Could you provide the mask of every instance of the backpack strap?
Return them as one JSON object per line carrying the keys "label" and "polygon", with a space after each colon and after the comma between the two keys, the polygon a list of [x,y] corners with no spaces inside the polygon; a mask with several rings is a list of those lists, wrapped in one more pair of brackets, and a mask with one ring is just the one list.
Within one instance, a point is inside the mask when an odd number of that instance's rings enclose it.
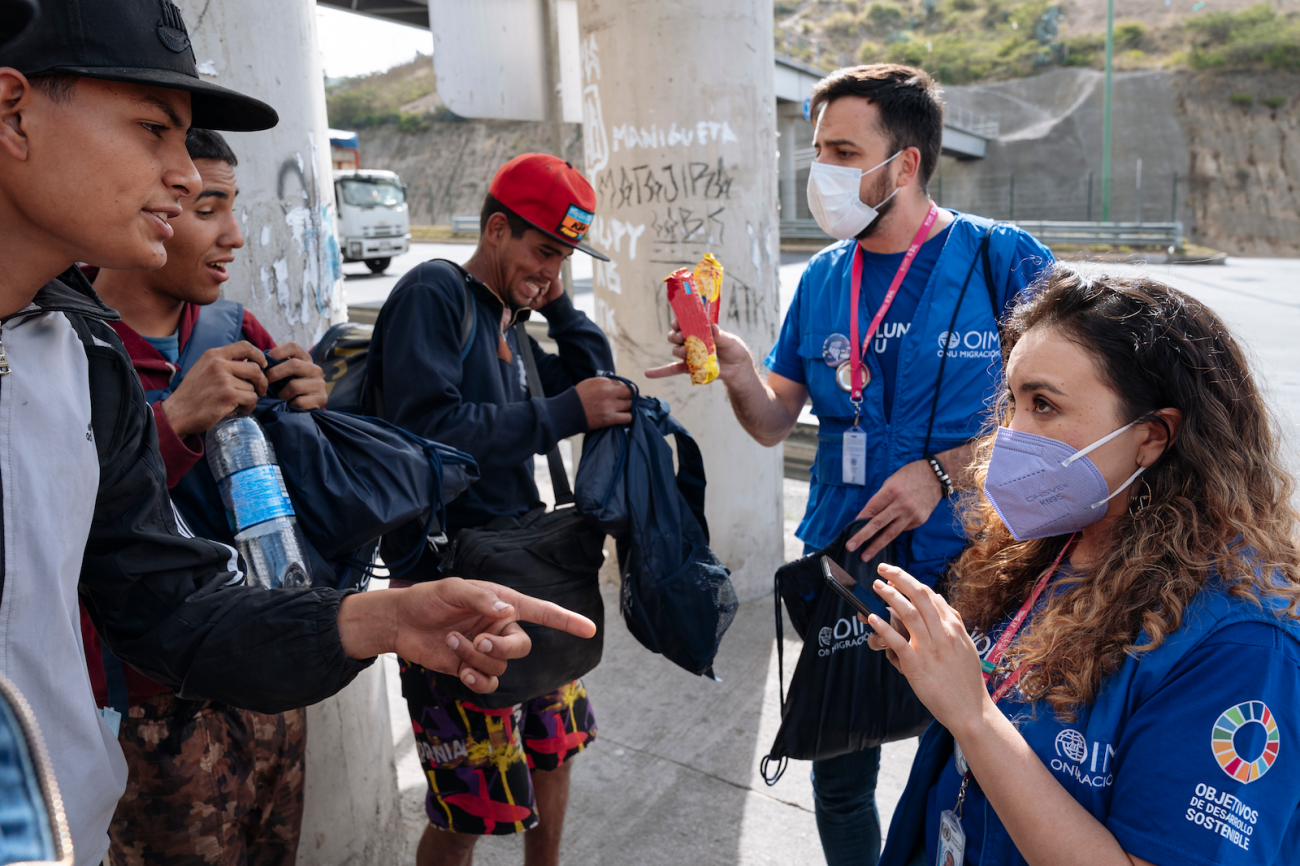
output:
{"label": "backpack strap", "polygon": [[[954,306],[952,316],[947,333],[951,333],[955,326],[959,312],[977,264],[982,260],[990,298],[993,304],[994,321],[1001,336],[1001,318],[992,284],[991,264],[989,254],[989,247],[994,225],[982,237],[976,255],[969,268]],[[948,352],[946,349],[941,353],[928,423],[922,453],[929,456],[933,429]]]}
{"label": "backpack strap", "polygon": [[464,302],[459,335],[459,344],[462,362],[468,355],[476,323],[476,304],[470,289],[470,285],[475,278],[466,271],[459,263],[446,259],[431,259],[430,263],[439,262],[449,265],[456,271],[461,278],[462,297]]}
{"label": "backpack strap", "polygon": [[994,276],[990,250],[993,233],[1001,223],[995,223],[981,240],[980,251],[986,287],[1000,340],[1004,338],[1003,319],[1004,311],[1003,306],[998,303],[997,292],[997,283]]}
{"label": "backpack strap", "polygon": [[[518,321],[515,326],[519,350],[525,370],[530,392],[536,396],[546,396],[544,388],[532,349],[531,342],[526,330],[524,321]],[[571,488],[557,443],[546,455],[555,498],[556,506],[566,505],[576,502]]]}
{"label": "backpack strap", "polygon": [[665,418],[667,429],[674,437],[676,444],[678,468],[676,479],[677,488],[699,524],[707,544],[710,537],[705,512],[705,495],[706,481],[704,463],[701,450],[692,436],[676,419],[670,415]]}
{"label": "backpack strap", "polygon": [[236,302],[220,299],[211,304],[200,307],[189,338],[179,354],[176,372],[166,388],[146,391],[146,399],[151,405],[170,396],[181,384],[186,374],[203,354],[210,349],[222,347],[243,339],[244,307]]}

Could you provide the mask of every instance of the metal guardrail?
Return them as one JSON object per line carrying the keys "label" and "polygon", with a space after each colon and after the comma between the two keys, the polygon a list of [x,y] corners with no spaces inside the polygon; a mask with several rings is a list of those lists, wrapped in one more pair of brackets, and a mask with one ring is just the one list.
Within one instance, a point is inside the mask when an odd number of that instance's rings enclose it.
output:
{"label": "metal guardrail", "polygon": [[822,231],[815,219],[782,219],[779,224],[779,235],[782,240],[815,240],[821,242],[828,243],[834,240]]}
{"label": "metal guardrail", "polygon": [[783,445],[784,477],[797,480],[809,481],[811,468],[815,460],[817,445],[818,425],[799,421]]}
{"label": "metal guardrail", "polygon": [[461,214],[451,216],[451,230],[453,235],[468,234],[478,234],[480,229],[480,219],[479,215],[471,214]]}
{"label": "metal guardrail", "polygon": [[1183,226],[1182,221],[1148,223],[1126,222],[1098,222],[1030,221],[1016,221],[1016,225],[1028,232],[1046,245],[1065,244],[1153,247],[1172,247],[1181,251],[1183,244]]}

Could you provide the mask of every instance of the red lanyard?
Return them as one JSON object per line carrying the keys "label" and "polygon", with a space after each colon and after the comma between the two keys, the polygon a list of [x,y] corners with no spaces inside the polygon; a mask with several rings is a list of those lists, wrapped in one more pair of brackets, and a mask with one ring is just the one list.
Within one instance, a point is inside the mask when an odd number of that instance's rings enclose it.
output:
{"label": "red lanyard", "polygon": [[[871,322],[864,340],[859,344],[858,316],[863,258],[863,251],[860,243],[856,244],[851,279],[850,344],[852,353],[850,357],[851,373],[851,401],[856,404],[861,402],[864,384],[862,356],[891,305],[913,261],[938,217],[938,206],[931,201],[928,213],[905,254],[880,307]],[[861,351],[856,350],[861,345]]]}
{"label": "red lanyard", "polygon": [[[1072,535],[1050,566],[1042,573],[1030,595],[1026,599],[985,660],[981,663],[986,686],[991,679],[993,671],[1038,600],[1049,579],[1054,573],[1075,540],[1076,535]],[[1011,671],[991,696],[995,705],[1018,681],[1021,670],[1020,666]]]}

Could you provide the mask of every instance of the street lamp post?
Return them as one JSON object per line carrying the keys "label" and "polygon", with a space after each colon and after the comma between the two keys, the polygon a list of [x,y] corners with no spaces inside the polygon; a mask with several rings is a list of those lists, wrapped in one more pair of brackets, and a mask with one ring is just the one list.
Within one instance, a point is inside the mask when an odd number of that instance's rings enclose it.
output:
{"label": "street lamp post", "polygon": [[1101,208],[1103,222],[1110,222],[1111,158],[1112,117],[1112,84],[1114,33],[1114,0],[1107,0],[1107,17],[1105,47],[1105,69],[1103,119]]}

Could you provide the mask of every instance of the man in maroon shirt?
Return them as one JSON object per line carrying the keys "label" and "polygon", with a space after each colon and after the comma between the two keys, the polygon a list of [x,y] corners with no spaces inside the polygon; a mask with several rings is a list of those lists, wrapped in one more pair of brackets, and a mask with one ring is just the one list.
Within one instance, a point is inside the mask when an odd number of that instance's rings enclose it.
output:
{"label": "man in maroon shirt", "polygon": [[[192,862],[292,864],[296,853],[303,808],[305,710],[269,715],[202,702],[187,701],[109,656],[107,669],[99,640],[83,607],[82,628],[91,682],[100,706],[111,706],[108,679],[121,671],[128,697],[119,739],[129,766],[130,778],[110,828],[113,862],[160,866]],[[123,317],[115,327],[147,392],[169,389],[203,308],[214,304],[228,275],[226,267],[245,242],[235,212],[237,158],[222,137],[213,131],[190,129],[185,144],[202,180],[197,192],[180,200],[182,214],[169,221],[175,233],[166,243],[167,263],[158,270],[102,270],[93,276],[94,290]],[[152,403],[169,489],[203,458],[203,433],[233,412],[250,413],[270,385],[289,378],[278,395],[300,409],[324,408],[327,399],[323,372],[295,342],[278,345],[252,314],[242,312],[242,340],[203,351],[171,394]],[[267,358],[284,360],[266,371]]]}

